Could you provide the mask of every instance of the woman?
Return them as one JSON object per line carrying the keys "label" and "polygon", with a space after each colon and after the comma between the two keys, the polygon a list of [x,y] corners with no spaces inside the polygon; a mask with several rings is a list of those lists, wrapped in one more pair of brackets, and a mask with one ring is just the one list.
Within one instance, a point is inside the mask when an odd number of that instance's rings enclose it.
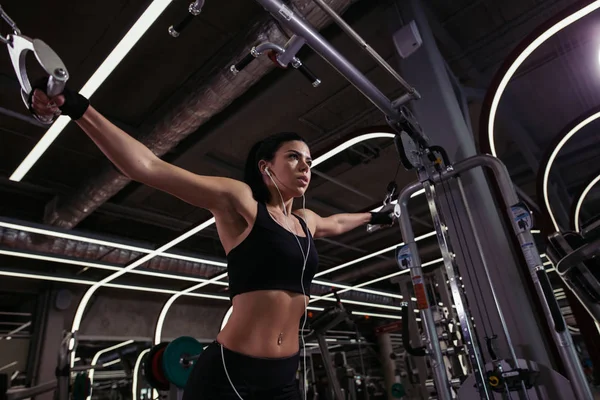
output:
{"label": "woman", "polygon": [[[132,179],[173,195],[195,206],[207,209],[214,215],[219,237],[227,255],[229,280],[233,311],[225,327],[218,335],[216,341],[205,349],[193,370],[184,393],[184,400],[265,399],[300,399],[299,388],[295,378],[299,360],[299,321],[306,311],[310,292],[310,283],[317,271],[318,259],[313,238],[338,235],[368,223],[391,224],[389,216],[375,213],[339,214],[324,218],[305,208],[292,213],[293,198],[303,197],[311,178],[311,154],[305,141],[295,133],[280,133],[269,137],[252,147],[246,163],[244,182],[227,178],[197,175],[162,161],[147,148],[111,123],[92,107],[84,97],[68,89],[61,95],[51,99],[40,89],[35,89],[30,101],[33,112],[43,117],[61,114],[71,117],[123,174]],[[37,88],[45,88],[43,81]]]}

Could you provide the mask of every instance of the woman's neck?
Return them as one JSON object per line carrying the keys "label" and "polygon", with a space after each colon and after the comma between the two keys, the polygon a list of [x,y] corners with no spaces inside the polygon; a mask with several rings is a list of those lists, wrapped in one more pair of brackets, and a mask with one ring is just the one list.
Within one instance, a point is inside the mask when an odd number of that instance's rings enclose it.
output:
{"label": "woman's neck", "polygon": [[293,203],[293,199],[284,200],[286,201],[283,204],[281,200],[278,195],[277,197],[272,197],[271,201],[270,201],[265,205],[271,210],[275,210],[285,215],[290,215],[292,211]]}

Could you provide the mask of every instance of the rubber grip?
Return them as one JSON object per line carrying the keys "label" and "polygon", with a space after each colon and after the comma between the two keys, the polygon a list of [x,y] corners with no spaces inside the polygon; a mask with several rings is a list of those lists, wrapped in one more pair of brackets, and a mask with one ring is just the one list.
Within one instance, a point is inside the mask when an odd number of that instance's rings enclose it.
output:
{"label": "rubber grip", "polygon": [[318,86],[320,83],[320,81],[314,73],[307,67],[303,64],[298,67],[298,69],[309,81],[314,87]]}
{"label": "rubber grip", "polygon": [[241,71],[249,65],[255,58],[251,53],[247,54],[241,61],[234,65],[234,68],[239,72]]}
{"label": "rubber grip", "polygon": [[407,353],[413,356],[420,357],[426,356],[426,352],[424,347],[413,348],[410,343],[410,337],[408,320],[409,318],[409,308],[407,303],[406,305],[402,307],[401,313],[402,319],[402,340],[403,346]]}
{"label": "rubber grip", "polygon": [[169,32],[171,36],[176,37],[180,35],[182,31],[186,28],[193,19],[194,15],[190,13],[188,13],[179,23],[170,27]]}
{"label": "rubber grip", "polygon": [[565,323],[561,313],[559,305],[556,299],[550,282],[546,272],[539,269],[536,273],[541,285],[553,319],[556,331],[560,333],[564,332],[566,329]]}

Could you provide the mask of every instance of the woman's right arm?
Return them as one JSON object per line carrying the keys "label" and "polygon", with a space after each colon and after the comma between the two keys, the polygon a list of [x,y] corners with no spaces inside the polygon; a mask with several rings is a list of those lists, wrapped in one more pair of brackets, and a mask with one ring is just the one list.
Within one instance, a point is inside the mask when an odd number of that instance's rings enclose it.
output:
{"label": "woman's right arm", "polygon": [[163,161],[144,145],[113,124],[91,106],[90,106],[81,118],[75,121],[80,127],[95,143],[100,149],[121,172],[131,179],[171,194],[195,206],[213,211],[223,210],[232,206],[238,210],[239,204],[234,203],[252,196],[250,188],[242,182],[228,178],[205,176],[198,175]]}

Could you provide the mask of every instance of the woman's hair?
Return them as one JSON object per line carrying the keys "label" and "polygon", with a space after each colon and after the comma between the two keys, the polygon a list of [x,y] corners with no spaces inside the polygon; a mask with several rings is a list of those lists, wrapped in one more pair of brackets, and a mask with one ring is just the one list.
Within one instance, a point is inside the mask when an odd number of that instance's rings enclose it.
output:
{"label": "woman's hair", "polygon": [[246,161],[244,175],[244,182],[249,185],[252,191],[254,199],[259,202],[267,203],[270,199],[271,195],[266,184],[264,183],[262,174],[258,166],[259,160],[272,161],[277,151],[284,143],[292,141],[301,141],[307,143],[301,136],[293,132],[281,132],[272,135],[254,144],[249,152]]}

